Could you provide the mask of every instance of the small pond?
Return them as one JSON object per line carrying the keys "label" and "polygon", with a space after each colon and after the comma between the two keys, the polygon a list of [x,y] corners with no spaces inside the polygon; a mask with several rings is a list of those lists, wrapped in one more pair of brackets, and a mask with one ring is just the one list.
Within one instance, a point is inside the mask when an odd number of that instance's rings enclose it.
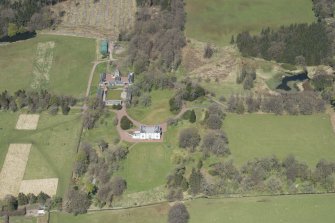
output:
{"label": "small pond", "polygon": [[288,91],[292,90],[290,86],[288,85],[290,81],[291,82],[301,81],[308,80],[309,78],[307,72],[303,72],[295,75],[288,75],[283,76],[281,83],[275,89]]}
{"label": "small pond", "polygon": [[24,32],[26,33],[21,33],[16,35],[12,37],[4,36],[6,37],[0,38],[0,43],[5,42],[5,43],[7,42],[12,43],[17,41],[26,40],[32,38],[34,38],[36,36],[36,32]]}

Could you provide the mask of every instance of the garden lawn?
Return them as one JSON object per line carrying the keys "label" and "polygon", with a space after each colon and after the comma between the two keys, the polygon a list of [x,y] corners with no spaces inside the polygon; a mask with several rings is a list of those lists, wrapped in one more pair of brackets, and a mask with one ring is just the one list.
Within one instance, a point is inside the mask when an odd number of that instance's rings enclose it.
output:
{"label": "garden lawn", "polygon": [[47,178],[59,178],[57,194],[63,196],[67,189],[71,178],[72,168],[75,157],[78,140],[81,124],[80,113],[72,112],[67,116],[61,115],[52,116],[46,113],[41,114],[37,130],[33,131],[15,130],[16,121],[17,121],[19,113],[10,113],[0,112],[0,166],[2,167],[4,160],[8,150],[9,144],[16,143],[32,143],[32,148],[30,152],[29,157],[24,176],[24,180]]}
{"label": "garden lawn", "polygon": [[167,176],[170,172],[172,167],[171,158],[171,149],[167,148],[164,144],[158,143],[139,143],[132,146],[126,160],[123,161],[122,166],[122,170],[118,174],[126,179],[127,183],[127,193],[139,192],[149,190],[162,185],[165,185]]}
{"label": "garden lawn", "polygon": [[201,41],[219,44],[220,45],[227,45],[230,41],[232,35],[236,35],[243,31],[250,31],[253,33],[259,33],[261,29],[266,27],[277,28],[283,25],[288,25],[296,23],[311,23],[316,20],[312,10],[312,1],[300,0],[296,0],[292,1],[288,0],[282,0],[278,1],[268,0],[210,0],[205,1],[201,0],[186,0],[186,10],[187,14],[186,31],[187,36]]}
{"label": "garden lawn", "polygon": [[[262,197],[250,198],[234,198],[212,199],[200,199],[189,201],[185,203],[190,214],[190,218],[189,223],[219,223],[223,222],[232,223],[270,223],[313,223],[317,222],[328,223],[334,222],[335,214],[333,210],[335,207],[335,195],[299,195],[297,196]],[[169,208],[169,204],[162,204],[157,206],[115,211],[101,211],[77,216],[56,212],[51,213],[51,223],[96,223],[100,222],[113,223],[121,223],[125,222],[132,223],[163,223],[167,222],[167,216]]]}
{"label": "garden lawn", "polygon": [[107,95],[107,100],[121,100],[121,93],[124,91],[120,90],[108,90]]}
{"label": "garden lawn", "polygon": [[10,44],[4,46],[0,46],[0,91],[9,90],[7,91],[13,92],[22,89],[30,89],[34,79],[33,70],[34,60],[36,56],[37,48],[38,43],[55,42],[55,46],[52,50],[53,54],[52,66],[49,72],[50,81],[46,86],[46,88],[55,93],[76,96],[84,96],[87,85],[90,72],[93,65],[92,62],[95,58],[95,40],[93,39],[74,37],[47,35],[39,35],[36,37],[28,40]]}
{"label": "garden lawn", "polygon": [[329,116],[324,114],[305,116],[284,116],[269,115],[249,114],[243,115],[229,114],[224,121],[224,129],[228,136],[230,149],[235,163],[241,165],[254,158],[259,158],[274,155],[281,159],[285,158],[289,154],[295,155],[299,160],[304,161],[313,166],[321,159],[335,160],[335,136],[331,125]]}
{"label": "garden lawn", "polygon": [[169,117],[173,117],[174,116],[170,111],[169,102],[170,98],[172,98],[174,94],[175,93],[171,90],[155,90],[150,93],[152,102],[150,107],[144,107],[140,105],[127,109],[128,114],[134,119],[144,124],[159,124],[165,122]]}

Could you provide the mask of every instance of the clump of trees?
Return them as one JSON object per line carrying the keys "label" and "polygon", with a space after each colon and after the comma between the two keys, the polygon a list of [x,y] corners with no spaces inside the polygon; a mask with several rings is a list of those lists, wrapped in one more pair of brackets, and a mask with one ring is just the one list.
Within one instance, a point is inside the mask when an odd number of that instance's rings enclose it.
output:
{"label": "clump of trees", "polygon": [[202,144],[201,149],[205,156],[209,156],[209,154],[212,154],[220,156],[225,155],[230,155],[229,145],[228,147],[229,142],[227,137],[225,133],[222,131],[210,131],[204,136]]}
{"label": "clump of trees", "polygon": [[[177,69],[181,62],[181,49],[185,46],[186,42],[184,34],[185,16],[183,0],[159,1],[155,1],[139,0],[139,5],[143,6],[137,11],[137,18],[134,31],[129,46],[129,56],[128,60],[130,65],[134,67],[136,73],[141,73],[150,70],[160,70],[164,72]],[[161,5],[160,9],[156,7],[154,11],[152,6],[156,6]],[[158,14],[156,10],[161,10]]]}
{"label": "clump of trees", "polygon": [[133,124],[130,119],[126,116],[124,116],[121,118],[120,125],[123,130],[127,130],[131,128],[132,128]]}
{"label": "clump of trees", "polygon": [[[102,142],[98,143],[100,148],[103,147],[99,152],[88,143],[83,143],[78,153],[73,172],[74,172],[74,182],[78,182],[73,186],[73,190],[69,192],[69,202],[66,210],[71,213],[78,214],[85,213],[90,204],[92,203],[97,206],[102,207],[106,206],[111,206],[114,198],[121,196],[127,187],[126,181],[121,177],[117,176],[113,176],[115,172],[119,170],[121,161],[125,159],[129,151],[127,147],[119,146],[110,146],[101,141]],[[81,202],[86,205],[80,205]]]}
{"label": "clump of trees", "polygon": [[194,110],[187,110],[182,116],[183,119],[186,120],[187,120],[191,123],[195,123],[196,121],[196,115]]}
{"label": "clump of trees", "polygon": [[223,120],[225,116],[225,114],[222,110],[218,104],[214,103],[207,108],[206,114],[204,122],[207,128],[215,130],[220,129],[223,123]]}
{"label": "clump of trees", "polygon": [[307,92],[303,92],[286,94],[272,95],[264,95],[255,97],[252,93],[246,97],[237,95],[233,95],[228,99],[227,106],[227,111],[234,113],[242,114],[246,111],[250,113],[261,111],[267,113],[273,113],[279,115],[285,114],[296,115],[300,114],[305,115],[310,115],[316,113],[325,112],[325,102],[319,97],[317,93],[310,91]]}
{"label": "clump of trees", "polygon": [[60,210],[62,206],[62,198],[56,196],[52,198],[48,195],[43,192],[40,192],[40,193],[36,195],[31,193],[27,194],[21,193],[18,194],[18,196],[6,195],[4,199],[0,200],[0,216],[18,216],[25,215],[26,213],[26,206],[31,205],[39,204],[45,206],[46,210],[55,209],[55,208]]}
{"label": "clump of trees", "polygon": [[104,113],[105,104],[100,98],[96,97],[97,98],[92,98],[88,99],[87,106],[87,108],[84,113],[83,118],[83,127],[86,129],[92,129],[95,127],[96,123],[99,119]]}
{"label": "clump of trees", "polygon": [[255,68],[247,64],[243,64],[241,71],[237,76],[236,82],[239,84],[242,84],[243,82],[243,87],[245,90],[249,90],[253,88],[254,86],[254,81],[256,78],[256,73]]}
{"label": "clump of trees", "polygon": [[59,107],[61,107],[62,113],[66,116],[69,112],[71,107],[76,105],[77,99],[73,97],[69,96],[61,96],[52,94],[45,90],[37,91],[32,91],[18,90],[12,95],[7,91],[3,91],[0,95],[0,110],[16,112],[22,109],[28,109],[29,112],[33,113],[40,112],[48,110],[52,114],[57,114]]}
{"label": "clump of trees", "polygon": [[313,2],[313,9],[315,16],[319,19],[317,20],[321,21],[327,18],[332,18],[334,15],[334,1],[332,0],[312,0]]}
{"label": "clump of trees", "polygon": [[319,65],[326,59],[332,57],[332,38],[324,23],[315,23],[311,24],[298,24],[282,27],[276,31],[269,29],[271,28],[263,29],[258,36],[253,36],[248,32],[239,33],[236,39],[236,44],[243,56],[261,57],[267,60],[274,60],[285,63],[294,64],[295,60],[298,56],[303,56],[307,65]]}
{"label": "clump of trees", "polygon": [[49,10],[47,6],[51,4],[55,4],[57,2],[56,0],[44,1],[40,1],[24,0],[18,1],[2,0],[0,3],[0,38],[6,36],[12,37],[20,33],[23,33],[29,31],[33,31],[43,29],[51,26],[56,23],[56,19]]}
{"label": "clump of trees", "polygon": [[179,139],[179,146],[182,148],[187,148],[192,152],[194,152],[196,147],[198,146],[201,140],[201,137],[197,129],[195,128],[186,128],[188,129],[184,129],[180,132]]}
{"label": "clump of trees", "polygon": [[193,101],[201,97],[206,95],[206,93],[205,89],[198,84],[191,81],[187,79],[184,79],[180,84],[182,85],[178,86],[178,91],[174,96],[174,97],[170,99],[169,103],[170,107],[170,111],[175,112],[177,112],[181,110],[183,104],[183,100],[188,101]]}
{"label": "clump of trees", "polygon": [[190,216],[185,205],[182,203],[177,203],[170,208],[168,216],[168,223],[187,223],[189,220]]}

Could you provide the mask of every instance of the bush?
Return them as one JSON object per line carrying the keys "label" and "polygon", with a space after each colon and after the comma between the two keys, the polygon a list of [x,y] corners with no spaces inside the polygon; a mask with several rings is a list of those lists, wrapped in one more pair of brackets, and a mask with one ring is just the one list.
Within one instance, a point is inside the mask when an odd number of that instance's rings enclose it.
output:
{"label": "bush", "polygon": [[112,109],[118,110],[121,110],[122,109],[122,105],[120,104],[116,105],[114,105],[113,104]]}
{"label": "bush", "polygon": [[121,127],[123,130],[127,130],[133,127],[133,123],[129,120],[127,116],[123,116],[121,119]]}

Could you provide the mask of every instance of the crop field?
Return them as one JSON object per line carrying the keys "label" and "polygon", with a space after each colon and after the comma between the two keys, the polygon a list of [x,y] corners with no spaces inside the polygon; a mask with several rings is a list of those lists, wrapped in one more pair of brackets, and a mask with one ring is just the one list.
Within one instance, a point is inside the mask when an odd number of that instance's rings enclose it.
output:
{"label": "crop field", "polygon": [[289,154],[295,155],[299,160],[304,161],[313,166],[321,159],[335,160],[335,137],[330,120],[330,116],[323,114],[304,116],[289,116],[261,115],[253,114],[241,115],[229,114],[224,121],[224,129],[228,136],[233,160],[240,165],[254,158],[275,155],[281,159],[285,158]]}
{"label": "crop field", "polygon": [[135,16],[137,8],[136,5],[136,0],[101,0],[97,1],[85,0],[80,1],[69,1],[63,2],[54,6],[53,10],[56,14],[63,13],[62,20],[59,29],[63,32],[74,33],[86,36],[102,36],[100,37],[112,36],[116,37],[122,31],[127,31],[133,27],[135,20]]}
{"label": "crop field", "polygon": [[154,188],[165,184],[167,175],[169,174],[172,166],[171,161],[171,150],[163,145],[165,144],[155,143],[141,143],[131,147],[131,148],[126,160],[122,163],[122,169],[119,174],[125,178],[127,182],[127,193],[137,192],[149,190]]}
{"label": "crop field", "polygon": [[210,0],[206,1],[200,0],[186,0],[187,21],[186,26],[186,33],[188,37],[200,40],[206,42],[215,43],[221,45],[225,45],[229,43],[232,35],[235,35],[243,31],[249,31],[253,33],[259,33],[261,29],[266,27],[277,28],[283,25],[287,25],[295,23],[310,23],[315,21],[314,15],[312,9],[312,1],[300,0],[296,0],[292,1],[288,0],[275,1],[271,0],[251,0]]}
{"label": "crop field", "polygon": [[71,95],[79,97],[84,96],[92,64],[95,58],[95,40],[84,38],[59,36],[43,35],[39,35],[32,39],[3,46],[0,47],[0,91],[9,90],[7,91],[14,92],[20,89],[24,89],[28,90],[45,88],[55,93]]}
{"label": "crop field", "polygon": [[[4,165],[5,158],[10,144],[32,144],[23,178],[23,180],[30,180],[52,178],[58,178],[59,182],[58,185],[57,194],[61,196],[64,194],[68,186],[71,174],[72,166],[74,160],[81,122],[80,121],[80,115],[75,112],[77,111],[73,111],[67,116],[60,115],[52,116],[45,113],[41,113],[37,129],[28,131],[16,130],[15,128],[19,115],[18,113],[10,113],[0,112],[0,167]],[[55,184],[51,182],[53,186]]]}
{"label": "crop field", "polygon": [[140,105],[127,109],[128,114],[134,119],[144,124],[159,124],[165,122],[169,117],[173,117],[174,115],[170,112],[169,107],[169,101],[172,96],[173,96],[174,92],[170,90],[155,90],[150,93],[152,104],[148,107],[144,107]]}
{"label": "crop field", "polygon": [[[189,223],[200,223],[204,222],[213,223],[225,222],[232,223],[239,223],[243,222],[256,223],[266,223],[270,222],[275,223],[312,223],[316,222],[331,223],[334,221],[335,215],[334,211],[335,195],[301,195],[297,196],[262,197],[248,198],[199,199],[191,201],[185,203],[191,216]],[[113,223],[119,223],[123,222],[134,223],[163,223],[167,222],[167,214],[170,206],[166,203],[152,207],[147,207],[127,210],[113,211],[101,211],[75,217],[73,215],[55,212],[51,213],[51,223],[74,223],[85,222],[96,223],[100,222]]]}

